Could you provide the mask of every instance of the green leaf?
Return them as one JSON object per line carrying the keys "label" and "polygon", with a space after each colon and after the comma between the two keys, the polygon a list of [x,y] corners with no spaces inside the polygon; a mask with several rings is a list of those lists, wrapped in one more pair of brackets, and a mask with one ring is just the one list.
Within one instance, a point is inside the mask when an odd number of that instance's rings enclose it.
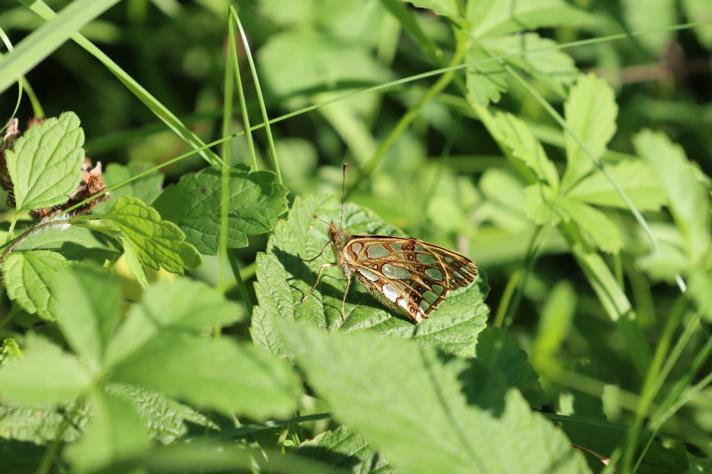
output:
{"label": "green leaf", "polygon": [[562,280],[553,287],[546,299],[540,314],[537,331],[531,350],[532,360],[537,367],[539,363],[545,363],[549,361],[557,354],[568,334],[575,314],[577,297],[572,285],[568,280]]}
{"label": "green leaf", "polygon": [[636,152],[648,162],[656,174],[666,192],[669,202],[670,209],[677,226],[683,236],[687,253],[693,264],[701,261],[710,249],[710,222],[709,201],[705,188],[681,147],[671,142],[664,134],[645,130],[635,136],[634,141]]}
{"label": "green leaf", "polygon": [[[357,331],[364,330],[414,339],[423,345],[434,346],[451,353],[473,354],[478,333],[484,328],[488,310],[483,301],[488,289],[481,276],[469,288],[452,293],[426,321],[416,326],[403,316],[394,317],[356,282],[352,282],[345,308],[346,320],[341,322],[340,307],[346,280],[340,269],[331,268],[323,272],[321,281],[314,292],[301,304],[302,299],[314,283],[319,268],[322,264],[334,261],[334,256],[327,249],[319,258],[310,262],[304,261],[317,255],[328,242],[327,225],[314,217],[315,213],[322,220],[338,222],[340,205],[336,199],[322,196],[310,196],[305,199],[297,197],[286,221],[280,221],[268,243],[268,254],[258,259],[256,292],[259,304],[252,323],[251,332],[256,342],[276,354],[286,354],[278,336],[274,331],[276,321],[282,319],[303,320],[323,330]],[[354,205],[346,205],[344,209],[344,221],[348,230],[360,234],[398,234],[394,228],[381,222],[371,213]]]}
{"label": "green leaf", "polygon": [[[665,195],[659,180],[649,165],[641,160],[627,160],[613,165],[607,165],[607,170],[610,176],[616,181],[638,209],[643,211],[658,210],[666,201]],[[596,205],[627,209],[628,207],[619,194],[615,191],[610,182],[602,173],[595,173],[581,180],[567,195],[581,201]]]}
{"label": "green leaf", "polygon": [[479,473],[527,473],[531,472],[564,473],[589,472],[582,455],[572,448],[564,435],[547,420],[530,410],[523,398],[515,391],[511,391],[504,397],[502,414],[496,417],[477,407],[467,405],[454,369],[461,367],[461,363],[444,364],[434,350],[406,341],[366,334],[325,334],[299,324],[282,322],[281,332],[299,365],[305,372],[310,385],[327,401],[335,417],[360,433],[398,468],[410,473],[472,473],[474,465]]}
{"label": "green leaf", "polygon": [[13,185],[16,207],[18,211],[26,211],[39,208],[49,207],[66,202],[79,185],[82,175],[81,168],[84,158],[84,134],[78,117],[72,112],[64,112],[57,118],[48,118],[44,122],[29,128],[15,143],[13,149],[5,152],[7,166]]}
{"label": "green leaf", "polygon": [[563,200],[562,205],[567,214],[582,230],[586,234],[591,237],[596,246],[602,250],[609,253],[615,253],[619,252],[623,244],[622,236],[617,226],[602,212],[589,205],[574,199],[567,198]]}
{"label": "green leaf", "polygon": [[298,380],[287,365],[260,349],[250,346],[240,346],[227,339],[210,339],[175,330],[165,331],[133,352],[116,365],[109,374],[110,381],[135,385],[157,391],[172,397],[183,399],[196,406],[217,409],[228,415],[237,412],[256,418],[271,416],[285,416],[295,408],[299,390]]}
{"label": "green leaf", "polygon": [[457,0],[401,0],[417,7],[432,10],[435,14],[450,17],[454,19],[459,17],[459,14]]}
{"label": "green leaf", "polygon": [[706,0],[682,0],[682,7],[689,21],[702,23],[693,27],[693,30],[701,43],[708,49],[712,49],[712,29],[709,28],[709,23],[712,19],[712,5]]}
{"label": "green leaf", "polygon": [[346,469],[355,474],[390,474],[396,472],[380,454],[371,447],[365,439],[344,426],[339,426],[336,430],[321,433],[311,439],[301,443],[293,452],[297,454],[334,467]]}
{"label": "green leaf", "polygon": [[6,256],[2,265],[3,281],[9,298],[16,301],[24,309],[30,313],[36,313],[44,319],[54,320],[56,316],[51,310],[52,302],[57,297],[57,293],[49,284],[55,274],[68,264],[62,255],[52,251],[38,250],[39,251],[17,252],[10,253]]}
{"label": "green leaf", "polygon": [[710,288],[712,288],[712,274],[697,269],[690,277],[689,282],[689,293],[696,304],[699,311],[706,320],[712,322],[712,292],[710,292]]}
{"label": "green leaf", "polygon": [[[23,250],[37,250],[41,249],[52,250],[57,250],[65,255],[78,248],[81,248],[82,256],[85,256],[89,250],[96,250],[106,252],[116,252],[113,248],[108,245],[104,236],[94,233],[87,228],[69,224],[65,219],[58,218],[52,224],[42,228],[40,232],[36,232],[24,239],[15,248],[16,251]],[[43,223],[48,223],[48,221],[43,221]]]}
{"label": "green leaf", "polygon": [[525,199],[525,209],[527,217],[533,221],[536,225],[556,225],[561,219],[564,209],[560,209],[558,203],[559,197],[556,190],[549,186],[536,184],[528,186],[524,189]]}
{"label": "green leaf", "polygon": [[524,30],[561,25],[572,26],[589,24],[590,20],[589,15],[582,11],[572,7],[561,0],[529,0],[525,2],[517,0],[477,0],[468,2],[466,17],[471,24],[473,37],[481,38]]}
{"label": "green leaf", "polygon": [[[186,239],[204,254],[215,255],[218,250],[220,230],[220,216],[221,172],[216,169],[207,169],[200,172],[183,176],[177,185],[169,186],[155,202],[155,206],[164,218],[177,224],[185,233]],[[248,172],[247,168],[240,166],[231,171],[229,184],[228,247],[233,248],[248,246],[248,237],[267,233],[271,231],[278,217],[287,210],[286,188],[277,182],[274,174],[266,171]]]}
{"label": "green leaf", "polygon": [[123,242],[130,244],[141,262],[148,267],[157,270],[161,267],[170,272],[181,274],[187,269],[196,267],[200,262],[200,256],[192,245],[185,241],[185,235],[181,229],[171,222],[162,219],[157,211],[136,198],[127,196],[119,199],[109,213],[100,216],[101,220],[111,224],[110,229],[105,229],[100,226],[95,230],[103,231],[110,235],[116,230],[122,233],[124,238]]}
{"label": "green leaf", "polygon": [[[582,75],[573,87],[565,104],[566,125],[585,144],[593,159],[598,160],[606,150],[606,146],[616,131],[616,119],[618,110],[613,89],[604,80],[593,74]],[[592,170],[594,166],[592,159],[584,151],[577,140],[573,138],[571,133],[566,133],[565,140],[568,165],[562,181],[562,188],[567,189],[575,185],[578,181]]]}
{"label": "green leaf", "polygon": [[631,32],[646,31],[646,34],[636,36],[636,42],[644,46],[654,54],[663,54],[665,49],[673,38],[676,33],[669,27],[677,22],[677,2],[673,0],[621,0],[623,17]]}
{"label": "green leaf", "polygon": [[57,319],[61,331],[75,353],[82,356],[95,372],[101,368],[106,348],[119,322],[120,312],[123,302],[120,285],[106,269],[92,265],[76,265],[60,272],[55,276],[51,284],[58,296],[52,310]]}
{"label": "green leaf", "polygon": [[8,360],[18,359],[22,357],[22,352],[17,341],[12,338],[4,338],[0,347],[0,367]]}
{"label": "green leaf", "polygon": [[493,59],[492,55],[478,44],[474,44],[467,50],[465,61],[467,66],[466,75],[467,97],[470,102],[477,105],[486,106],[491,102],[497,103],[501,98],[502,94],[508,89],[507,74],[504,65],[504,59]]}
{"label": "green leaf", "polygon": [[130,458],[139,454],[149,446],[149,439],[144,425],[129,403],[113,394],[100,390],[94,390],[90,399],[92,406],[92,418],[79,441],[67,447],[64,454],[76,472],[94,472],[99,470],[114,461]]}
{"label": "green leaf", "polygon": [[507,62],[528,73],[543,78],[551,86],[556,83],[565,85],[574,82],[579,74],[573,59],[559,48],[557,42],[548,38],[543,38],[534,32],[524,34],[516,34],[486,39],[481,42],[488,50],[496,55],[503,56]]}
{"label": "green leaf", "polygon": [[202,427],[208,430],[217,429],[217,425],[213,423],[205,416],[191,408],[158,393],[150,391],[135,386],[112,384],[106,388],[109,393],[128,402],[147,428],[151,437],[162,443],[170,443],[189,433],[189,426]]}
{"label": "green leaf", "polygon": [[[526,353],[519,347],[510,334],[500,328],[488,327],[480,336],[477,347],[477,362],[491,371],[503,375],[507,388],[517,388],[534,408],[540,408],[547,402],[547,397],[539,383],[538,376],[529,362]],[[474,380],[470,382],[481,386],[481,381]]]}
{"label": "green leaf", "polygon": [[559,185],[558,173],[553,162],[549,160],[542,146],[525,123],[510,113],[496,113],[489,129],[496,139],[509,155],[525,164],[539,180],[544,182],[555,188]]}
{"label": "green leaf", "polygon": [[105,212],[110,209],[118,198],[125,196],[132,196],[137,198],[150,205],[161,194],[164,174],[159,172],[154,172],[140,178],[134,180],[127,184],[122,184],[150,168],[145,163],[133,161],[127,165],[123,165],[115,163],[110,163],[103,174],[104,182],[108,188],[119,185],[121,186],[111,191],[109,199],[100,203],[95,207],[94,212],[100,213]]}
{"label": "green leaf", "polygon": [[288,453],[284,453],[264,447],[251,448],[235,443],[223,443],[195,440],[195,442],[174,443],[166,446],[160,446],[127,463],[119,463],[118,468],[119,472],[139,472],[143,469],[154,474],[184,472],[216,473],[233,472],[264,472],[286,474],[345,474],[349,471],[341,470]]}
{"label": "green leaf", "polygon": [[8,361],[0,368],[0,401],[27,406],[34,406],[44,404],[53,404],[71,401],[77,397],[89,386],[91,379],[86,369],[82,367],[75,357],[62,351],[58,346],[30,332],[26,339],[26,347],[21,358]]}
{"label": "green leaf", "polygon": [[225,299],[219,291],[203,283],[183,278],[179,278],[173,281],[161,281],[151,286],[146,292],[141,303],[133,305],[128,316],[109,345],[106,364],[114,363],[132,353],[159,336],[162,331],[179,330],[191,331],[197,333],[202,329],[231,324],[242,319],[245,313],[240,305]]}
{"label": "green leaf", "polygon": [[[367,49],[353,42],[343,42],[309,29],[295,29],[272,35],[259,50],[257,63],[270,88],[276,96],[284,96],[321,89],[340,83],[357,82],[373,83],[387,80],[390,75],[387,69],[376,60]],[[300,47],[294,48],[297,43]]]}
{"label": "green leaf", "polygon": [[148,288],[149,284],[143,266],[135,249],[125,238],[121,238],[121,244],[124,250],[123,256],[126,262],[127,267],[130,273],[144,290]]}

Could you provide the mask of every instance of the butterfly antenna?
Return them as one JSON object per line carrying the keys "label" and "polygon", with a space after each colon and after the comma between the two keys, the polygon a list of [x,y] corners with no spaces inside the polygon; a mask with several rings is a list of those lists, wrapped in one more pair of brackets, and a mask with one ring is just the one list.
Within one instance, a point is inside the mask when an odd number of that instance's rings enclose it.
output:
{"label": "butterfly antenna", "polygon": [[346,176],[348,165],[345,161],[342,165],[342,193],[341,198],[340,221],[340,228],[343,228],[344,224],[343,220],[345,195],[345,188]]}

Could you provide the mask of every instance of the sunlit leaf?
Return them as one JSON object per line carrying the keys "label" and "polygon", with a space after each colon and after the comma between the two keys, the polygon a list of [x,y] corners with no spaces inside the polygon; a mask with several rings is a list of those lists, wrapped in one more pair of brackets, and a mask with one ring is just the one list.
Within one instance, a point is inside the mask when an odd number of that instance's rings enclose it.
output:
{"label": "sunlit leaf", "polygon": [[[267,347],[274,353],[285,353],[275,329],[275,322],[281,319],[303,320],[323,330],[357,331],[366,330],[413,339],[424,345],[438,347],[448,352],[472,354],[478,334],[484,327],[488,309],[483,301],[488,289],[481,276],[466,290],[452,293],[427,320],[416,326],[404,316],[392,314],[355,282],[351,285],[345,307],[346,319],[341,321],[341,302],[346,281],[339,268],[331,268],[323,272],[322,279],[314,292],[302,302],[304,296],[313,284],[320,266],[335,259],[329,247],[319,258],[309,262],[305,261],[317,255],[328,242],[327,224],[312,216],[318,215],[321,219],[339,221],[339,205],[337,199],[320,196],[310,196],[305,199],[296,198],[287,220],[278,224],[268,244],[268,254],[258,258],[256,291],[259,304],[252,323],[251,331],[254,339]],[[398,235],[396,229],[383,223],[371,213],[354,205],[346,205],[344,213],[344,222],[347,229],[356,233]]]}
{"label": "sunlit leaf", "polygon": [[79,185],[82,175],[81,168],[84,158],[84,134],[78,117],[72,112],[65,112],[57,118],[49,118],[27,130],[15,143],[13,149],[5,152],[8,170],[13,183],[15,203],[18,210],[28,210],[49,207],[66,202]]}
{"label": "sunlit leaf", "polygon": [[51,311],[52,302],[57,296],[55,289],[51,287],[49,283],[55,274],[67,265],[67,261],[61,254],[46,250],[19,252],[11,253],[5,257],[2,264],[3,280],[8,296],[30,313],[36,313],[44,319],[53,320],[56,315]]}
{"label": "sunlit leaf", "polygon": [[[212,255],[217,253],[220,233],[221,171],[211,168],[197,173],[184,175],[178,184],[167,187],[154,204],[163,218],[176,224],[185,232],[186,240],[196,247],[200,253]],[[287,210],[286,188],[278,183],[274,174],[266,171],[251,172],[245,167],[236,167],[231,171],[229,181],[228,248],[246,247],[248,243],[248,237],[271,232],[277,218]]]}

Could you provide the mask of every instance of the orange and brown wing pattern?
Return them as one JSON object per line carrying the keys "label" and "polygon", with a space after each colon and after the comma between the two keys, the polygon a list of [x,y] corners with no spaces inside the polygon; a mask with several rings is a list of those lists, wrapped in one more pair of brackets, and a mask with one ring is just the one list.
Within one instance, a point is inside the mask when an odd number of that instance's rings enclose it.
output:
{"label": "orange and brown wing pattern", "polygon": [[421,322],[445,300],[450,290],[467,286],[473,281],[477,273],[477,266],[467,258],[443,248],[422,242],[416,239],[384,236],[354,236],[348,241],[343,250],[345,259],[352,271],[370,292],[389,307],[404,312],[417,323]]}

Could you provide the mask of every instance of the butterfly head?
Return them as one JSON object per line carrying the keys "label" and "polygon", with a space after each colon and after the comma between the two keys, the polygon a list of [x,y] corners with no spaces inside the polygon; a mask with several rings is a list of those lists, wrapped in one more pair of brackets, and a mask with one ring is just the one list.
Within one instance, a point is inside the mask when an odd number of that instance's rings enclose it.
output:
{"label": "butterfly head", "polygon": [[329,235],[329,239],[332,244],[336,250],[341,250],[346,244],[349,238],[349,236],[344,229],[338,226],[334,222],[330,222],[328,231]]}

